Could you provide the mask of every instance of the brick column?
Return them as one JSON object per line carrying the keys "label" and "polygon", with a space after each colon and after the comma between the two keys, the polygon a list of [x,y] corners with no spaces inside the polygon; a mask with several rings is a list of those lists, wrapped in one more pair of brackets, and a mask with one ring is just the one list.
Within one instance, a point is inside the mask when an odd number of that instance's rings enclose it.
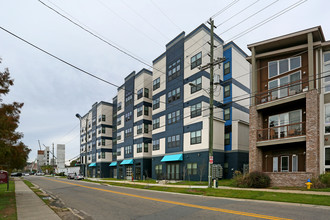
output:
{"label": "brick column", "polygon": [[319,162],[320,164],[320,159],[319,154],[320,156],[319,135],[320,135],[319,128],[320,113],[319,100],[319,92],[315,89],[307,92],[306,97],[306,172],[310,172],[314,175],[319,175],[320,171]]}
{"label": "brick column", "polygon": [[257,112],[256,107],[257,106],[251,106],[249,112],[249,140],[249,172],[256,171],[262,171],[262,153],[260,149],[256,147],[257,139],[257,129],[261,129],[262,127],[262,119],[261,114]]}

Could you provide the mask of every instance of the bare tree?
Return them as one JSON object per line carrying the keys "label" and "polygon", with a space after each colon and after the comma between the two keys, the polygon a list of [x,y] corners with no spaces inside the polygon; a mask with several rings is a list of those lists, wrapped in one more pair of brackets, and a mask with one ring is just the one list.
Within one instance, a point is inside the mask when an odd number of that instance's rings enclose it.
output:
{"label": "bare tree", "polygon": [[203,161],[199,167],[199,169],[198,167],[199,171],[200,183],[202,180],[203,174],[206,167],[206,163],[204,159]]}

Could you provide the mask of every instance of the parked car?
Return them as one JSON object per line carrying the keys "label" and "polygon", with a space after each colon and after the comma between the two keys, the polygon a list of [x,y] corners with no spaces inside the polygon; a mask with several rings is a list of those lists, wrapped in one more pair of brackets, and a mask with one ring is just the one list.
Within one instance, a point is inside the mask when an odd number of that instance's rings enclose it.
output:
{"label": "parked car", "polygon": [[75,173],[68,173],[67,178],[68,179],[74,179],[75,175]]}
{"label": "parked car", "polygon": [[15,173],[11,173],[11,177],[21,177],[22,175],[22,173],[18,172],[13,172]]}
{"label": "parked car", "polygon": [[83,180],[84,178],[84,176],[80,174],[78,174],[74,176],[74,179],[77,180]]}
{"label": "parked car", "polygon": [[39,176],[41,176],[46,175],[42,172],[38,172],[34,175]]}

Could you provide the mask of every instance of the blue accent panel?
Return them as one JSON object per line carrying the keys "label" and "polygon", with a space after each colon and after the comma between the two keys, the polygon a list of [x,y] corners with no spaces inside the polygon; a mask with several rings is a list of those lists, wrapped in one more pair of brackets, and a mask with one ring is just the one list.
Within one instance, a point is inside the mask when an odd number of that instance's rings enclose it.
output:
{"label": "blue accent panel", "polygon": [[133,159],[128,159],[130,160],[124,160],[119,164],[122,165],[128,165],[133,164]]}
{"label": "blue accent panel", "polygon": [[230,144],[229,145],[225,145],[225,151],[231,151],[232,149],[232,132],[228,133],[230,134]]}
{"label": "blue accent panel", "polygon": [[182,161],[183,159],[183,154],[175,154],[173,155],[166,155],[162,158],[161,162],[165,162],[178,161]]}
{"label": "blue accent panel", "polygon": [[243,174],[243,164],[248,164],[249,162],[249,153],[247,152],[230,152],[230,151],[225,153],[225,161],[228,162],[228,170],[224,169],[224,177],[231,180],[233,172],[230,171],[232,170],[237,170],[242,172]]}
{"label": "blue accent panel", "polygon": [[224,101],[223,99],[224,104],[228,103],[232,101],[232,84],[228,84],[230,85],[230,96],[226,97],[224,97],[225,92],[223,88],[223,93]]}
{"label": "blue accent panel", "polygon": [[233,47],[239,51],[237,52],[239,52],[243,55],[241,56],[248,57],[248,55],[238,46],[232,41],[228,43],[223,46],[224,50],[225,50],[229,47]]}
{"label": "blue accent panel", "polygon": [[[230,110],[230,119],[225,121],[225,126],[231,125],[232,123],[232,110],[231,103],[229,108]],[[225,111],[223,111],[223,118],[225,118]]]}
{"label": "blue accent panel", "polygon": [[210,78],[210,74],[204,70],[204,71],[197,72],[197,73],[185,79],[185,84],[187,84],[198,78],[202,76],[208,79]]}
{"label": "blue accent panel", "polygon": [[134,140],[134,144],[147,143],[151,143],[152,141],[152,139],[151,138],[141,137],[143,138],[138,138]]}
{"label": "blue accent panel", "polygon": [[159,132],[161,133],[157,133],[152,135],[152,139],[155,140],[160,139],[165,137],[166,133],[167,132]]}
{"label": "blue accent panel", "polygon": [[117,162],[110,162],[112,163],[108,166],[117,166]]}
{"label": "blue accent panel", "polygon": [[101,127],[112,128],[114,128],[114,126],[110,125],[102,124],[100,125],[99,125],[96,127],[97,129]]}
{"label": "blue accent panel", "polygon": [[135,77],[135,71],[133,71],[133,72],[129,74],[129,75],[125,77],[125,87],[127,90],[126,85],[126,81],[130,80],[134,75]]}
{"label": "blue accent panel", "polygon": [[204,102],[209,103],[209,98],[205,96],[200,96],[196,98],[188,101],[184,103],[184,108],[197,104],[201,102]]}
{"label": "blue accent panel", "polygon": [[248,93],[250,93],[250,89],[244,85],[242,84],[238,81],[234,79],[232,79],[232,83],[243,90],[244,91]]}
{"label": "blue accent panel", "polygon": [[155,100],[160,97],[167,94],[167,90],[165,90],[167,89],[163,90],[160,92],[154,95],[153,95],[152,99]]}
{"label": "blue accent panel", "polygon": [[171,44],[175,41],[181,37],[184,37],[185,33],[184,31],[182,32],[168,43],[166,44],[166,48],[172,47],[173,46],[177,44],[171,45],[169,44]]}
{"label": "blue accent panel", "polygon": [[151,102],[147,102],[143,101],[144,102],[141,102],[133,107],[135,108],[133,109],[136,109],[142,106],[152,107],[152,103]]}
{"label": "blue accent panel", "polygon": [[232,107],[233,107],[242,111],[248,114],[249,114],[249,109],[239,104],[234,102],[233,104],[232,102]]}
{"label": "blue accent panel", "polygon": [[[230,48],[226,50],[223,53],[223,54],[226,59],[224,63],[223,62],[223,67],[225,63],[230,62],[230,73],[226,74],[225,75],[223,71],[223,77],[224,75],[223,79],[224,81],[228,80],[232,78],[232,48]],[[223,70],[224,72],[224,67]]]}
{"label": "blue accent panel", "polygon": [[97,149],[97,153],[106,152],[112,152],[112,149],[104,148],[100,148],[102,149]]}
{"label": "blue accent panel", "polygon": [[95,140],[107,139],[105,140],[113,140],[113,138],[111,137],[101,137],[103,136],[99,137]]}
{"label": "blue accent panel", "polygon": [[184,126],[184,133],[187,133],[195,131],[202,130],[203,128],[203,122],[198,122],[196,123]]}
{"label": "blue accent panel", "polygon": [[142,120],[135,122],[134,125],[135,126],[143,124],[146,124],[151,125],[152,123],[152,121],[150,120],[142,119]]}

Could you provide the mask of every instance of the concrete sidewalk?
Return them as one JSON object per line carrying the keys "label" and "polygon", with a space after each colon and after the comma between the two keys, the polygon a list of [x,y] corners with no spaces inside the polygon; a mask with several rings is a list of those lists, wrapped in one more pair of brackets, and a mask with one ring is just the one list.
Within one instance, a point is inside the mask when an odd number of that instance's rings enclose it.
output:
{"label": "concrete sidewalk", "polygon": [[[218,189],[227,190],[234,190],[255,191],[269,192],[284,193],[298,194],[317,195],[321,195],[330,196],[330,192],[312,191],[292,190],[285,190],[261,188],[260,189],[254,188],[239,188],[235,187],[219,186]],[[118,183],[123,183],[137,185],[159,186],[164,187],[189,188],[207,188],[207,186],[186,185],[163,184],[155,184],[130,181],[123,181],[107,180],[103,180],[99,178],[88,178],[89,180],[96,181],[109,182],[109,183],[113,182]]]}
{"label": "concrete sidewalk", "polygon": [[15,182],[16,205],[17,209],[17,219],[20,220],[34,220],[39,219],[56,220],[60,220],[59,216],[48,206],[19,178],[14,178]]}

